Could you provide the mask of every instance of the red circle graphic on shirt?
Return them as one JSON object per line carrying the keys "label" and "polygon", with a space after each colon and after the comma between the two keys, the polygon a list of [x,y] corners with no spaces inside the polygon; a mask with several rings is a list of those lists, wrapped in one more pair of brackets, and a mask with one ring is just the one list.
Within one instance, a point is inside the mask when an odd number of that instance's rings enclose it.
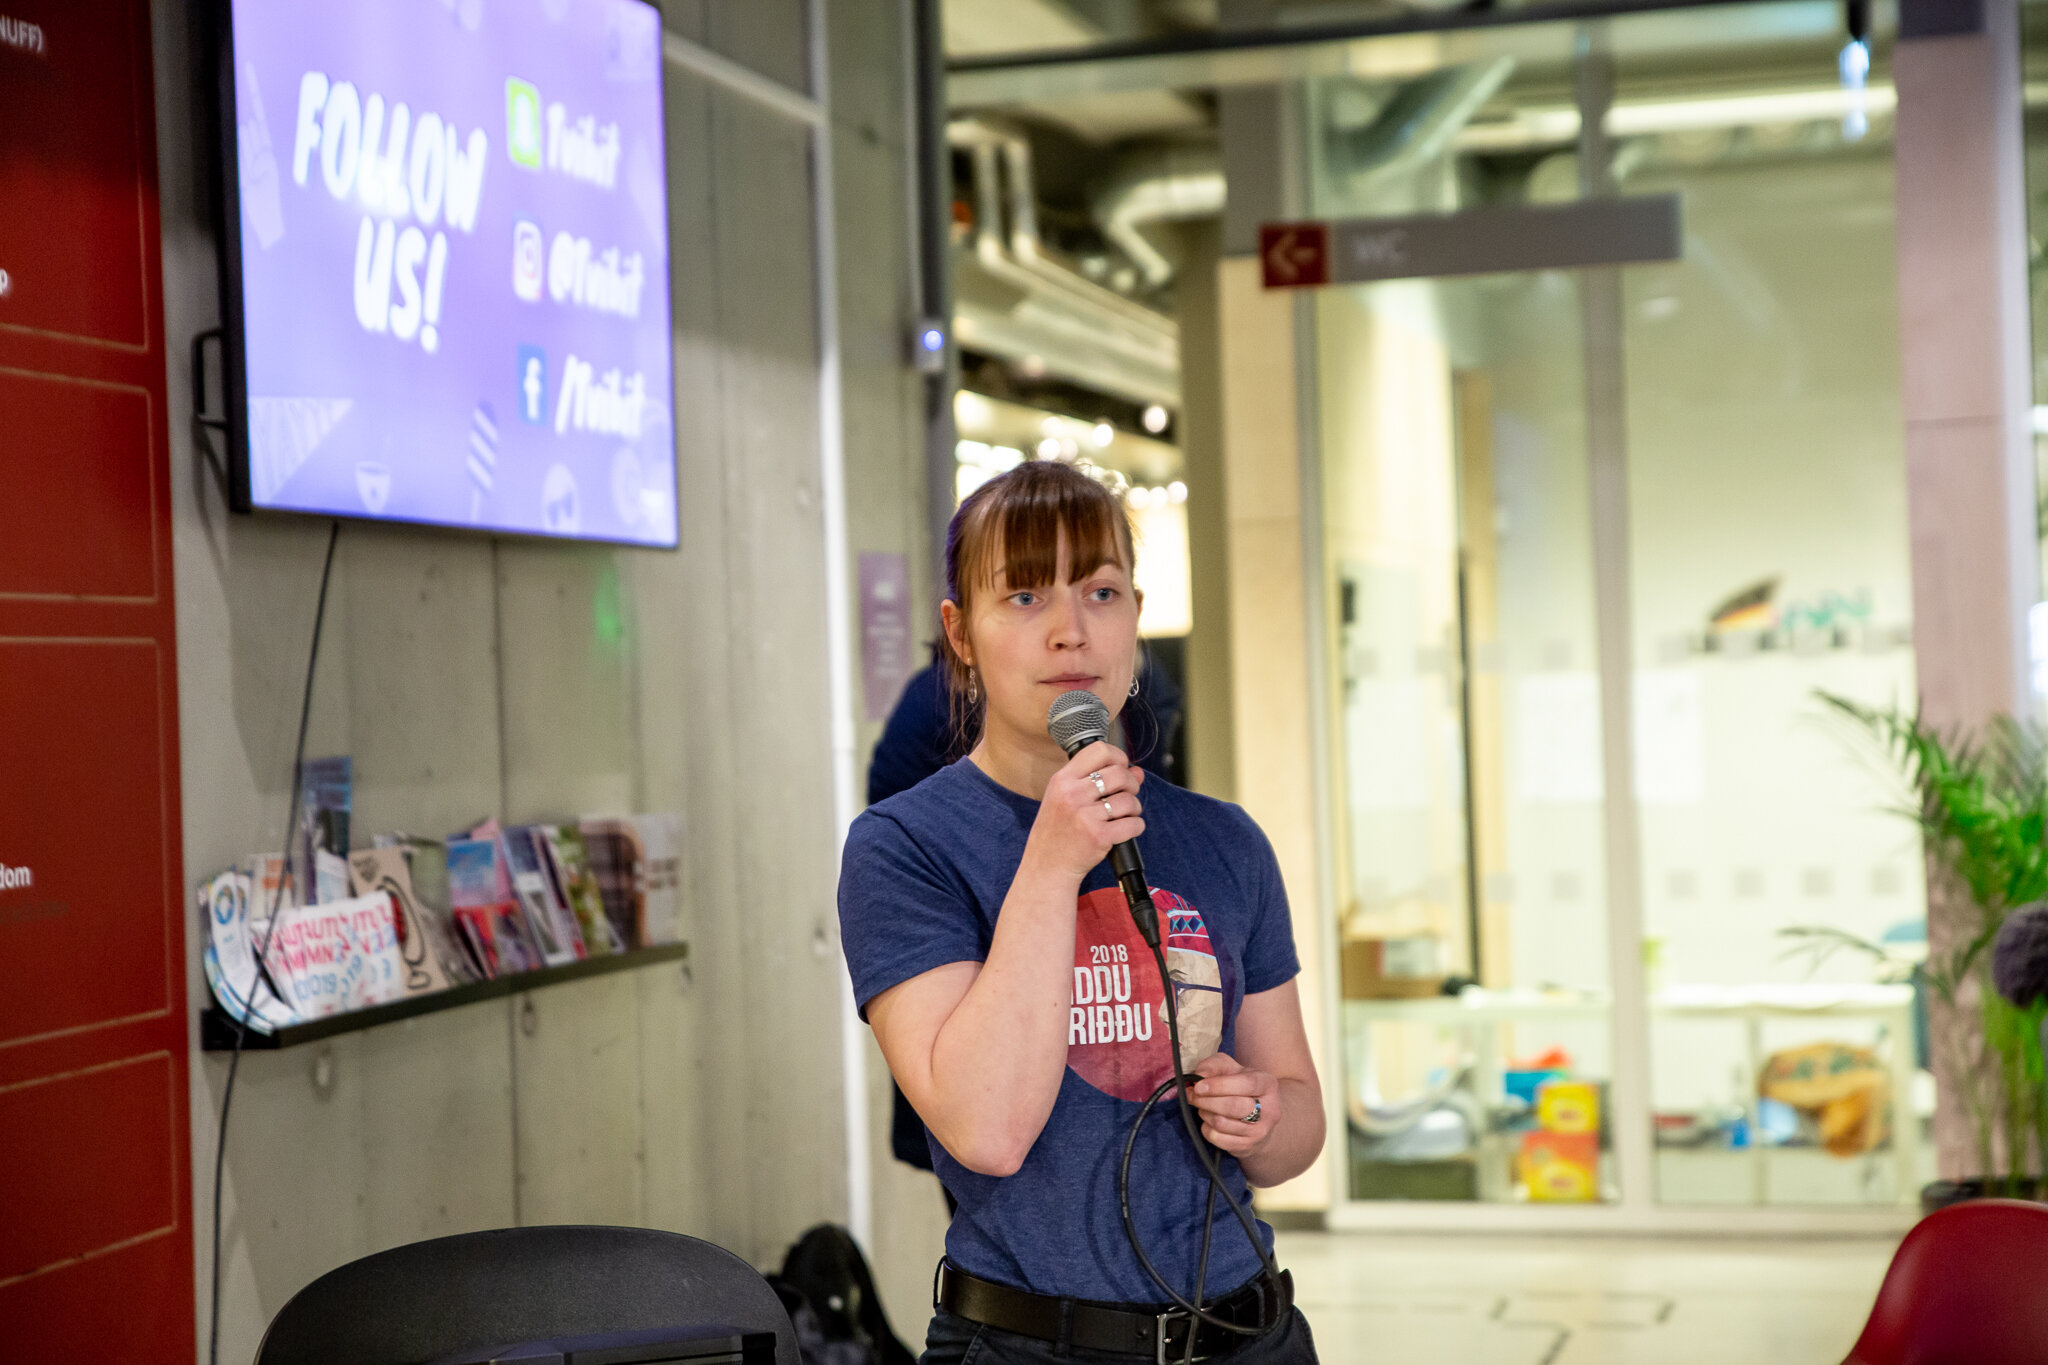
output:
{"label": "red circle graphic on shirt", "polygon": [[[1119,888],[1110,887],[1079,897],[1070,1005],[1068,1066],[1092,1087],[1120,1099],[1142,1101],[1173,1072],[1161,983],[1150,951],[1137,931]],[[1190,1068],[1217,1049],[1222,1034],[1223,992],[1219,963],[1201,914],[1174,892],[1154,888],[1151,895],[1160,915],[1169,973],[1174,979],[1185,1066]]]}

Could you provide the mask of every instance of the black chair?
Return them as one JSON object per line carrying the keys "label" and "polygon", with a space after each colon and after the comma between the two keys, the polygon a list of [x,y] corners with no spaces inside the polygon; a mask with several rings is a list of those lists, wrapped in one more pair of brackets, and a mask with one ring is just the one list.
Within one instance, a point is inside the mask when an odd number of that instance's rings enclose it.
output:
{"label": "black chair", "polygon": [[498,1229],[445,1237],[388,1250],[339,1267],[299,1291],[271,1321],[259,1350],[256,1365],[419,1365],[479,1347],[699,1323],[776,1333],[776,1365],[802,1365],[794,1329],[777,1295],[758,1272],[730,1252],[697,1238],[652,1229],[598,1226],[550,1226]]}

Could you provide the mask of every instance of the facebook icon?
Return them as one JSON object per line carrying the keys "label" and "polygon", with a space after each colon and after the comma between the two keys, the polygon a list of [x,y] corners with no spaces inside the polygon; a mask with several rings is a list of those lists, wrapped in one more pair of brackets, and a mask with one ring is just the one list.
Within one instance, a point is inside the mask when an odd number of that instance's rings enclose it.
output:
{"label": "facebook icon", "polygon": [[547,398],[547,375],[545,351],[541,347],[522,343],[518,348],[518,404],[521,418],[529,424],[542,425],[546,422]]}

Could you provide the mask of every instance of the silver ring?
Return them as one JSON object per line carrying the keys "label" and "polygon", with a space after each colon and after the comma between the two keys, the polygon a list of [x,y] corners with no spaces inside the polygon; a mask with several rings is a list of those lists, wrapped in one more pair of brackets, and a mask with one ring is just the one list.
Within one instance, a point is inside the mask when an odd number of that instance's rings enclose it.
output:
{"label": "silver ring", "polygon": [[1102,804],[1105,810],[1107,817],[1112,820],[1116,818],[1112,807],[1108,800],[1104,800]]}
{"label": "silver ring", "polygon": [[1251,1113],[1240,1122],[1247,1124],[1255,1124],[1260,1121],[1262,1114],[1262,1102],[1254,1096],[1254,1107]]}
{"label": "silver ring", "polygon": [[1099,772],[1091,772],[1087,777],[1094,785],[1099,797],[1107,797],[1106,785]]}

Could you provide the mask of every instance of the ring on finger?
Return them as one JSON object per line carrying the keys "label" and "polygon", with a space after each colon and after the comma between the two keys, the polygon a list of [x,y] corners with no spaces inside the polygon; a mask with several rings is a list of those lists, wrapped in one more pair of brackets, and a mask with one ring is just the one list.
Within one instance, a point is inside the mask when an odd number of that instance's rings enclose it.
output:
{"label": "ring on finger", "polygon": [[1102,803],[1104,809],[1107,817],[1112,820],[1116,818],[1110,802],[1105,799]]}
{"label": "ring on finger", "polygon": [[1254,1096],[1254,1107],[1250,1114],[1240,1121],[1246,1124],[1255,1124],[1260,1121],[1262,1114],[1262,1102]]}
{"label": "ring on finger", "polygon": [[1088,778],[1094,786],[1100,798],[1108,795],[1106,786],[1099,771],[1089,773]]}

